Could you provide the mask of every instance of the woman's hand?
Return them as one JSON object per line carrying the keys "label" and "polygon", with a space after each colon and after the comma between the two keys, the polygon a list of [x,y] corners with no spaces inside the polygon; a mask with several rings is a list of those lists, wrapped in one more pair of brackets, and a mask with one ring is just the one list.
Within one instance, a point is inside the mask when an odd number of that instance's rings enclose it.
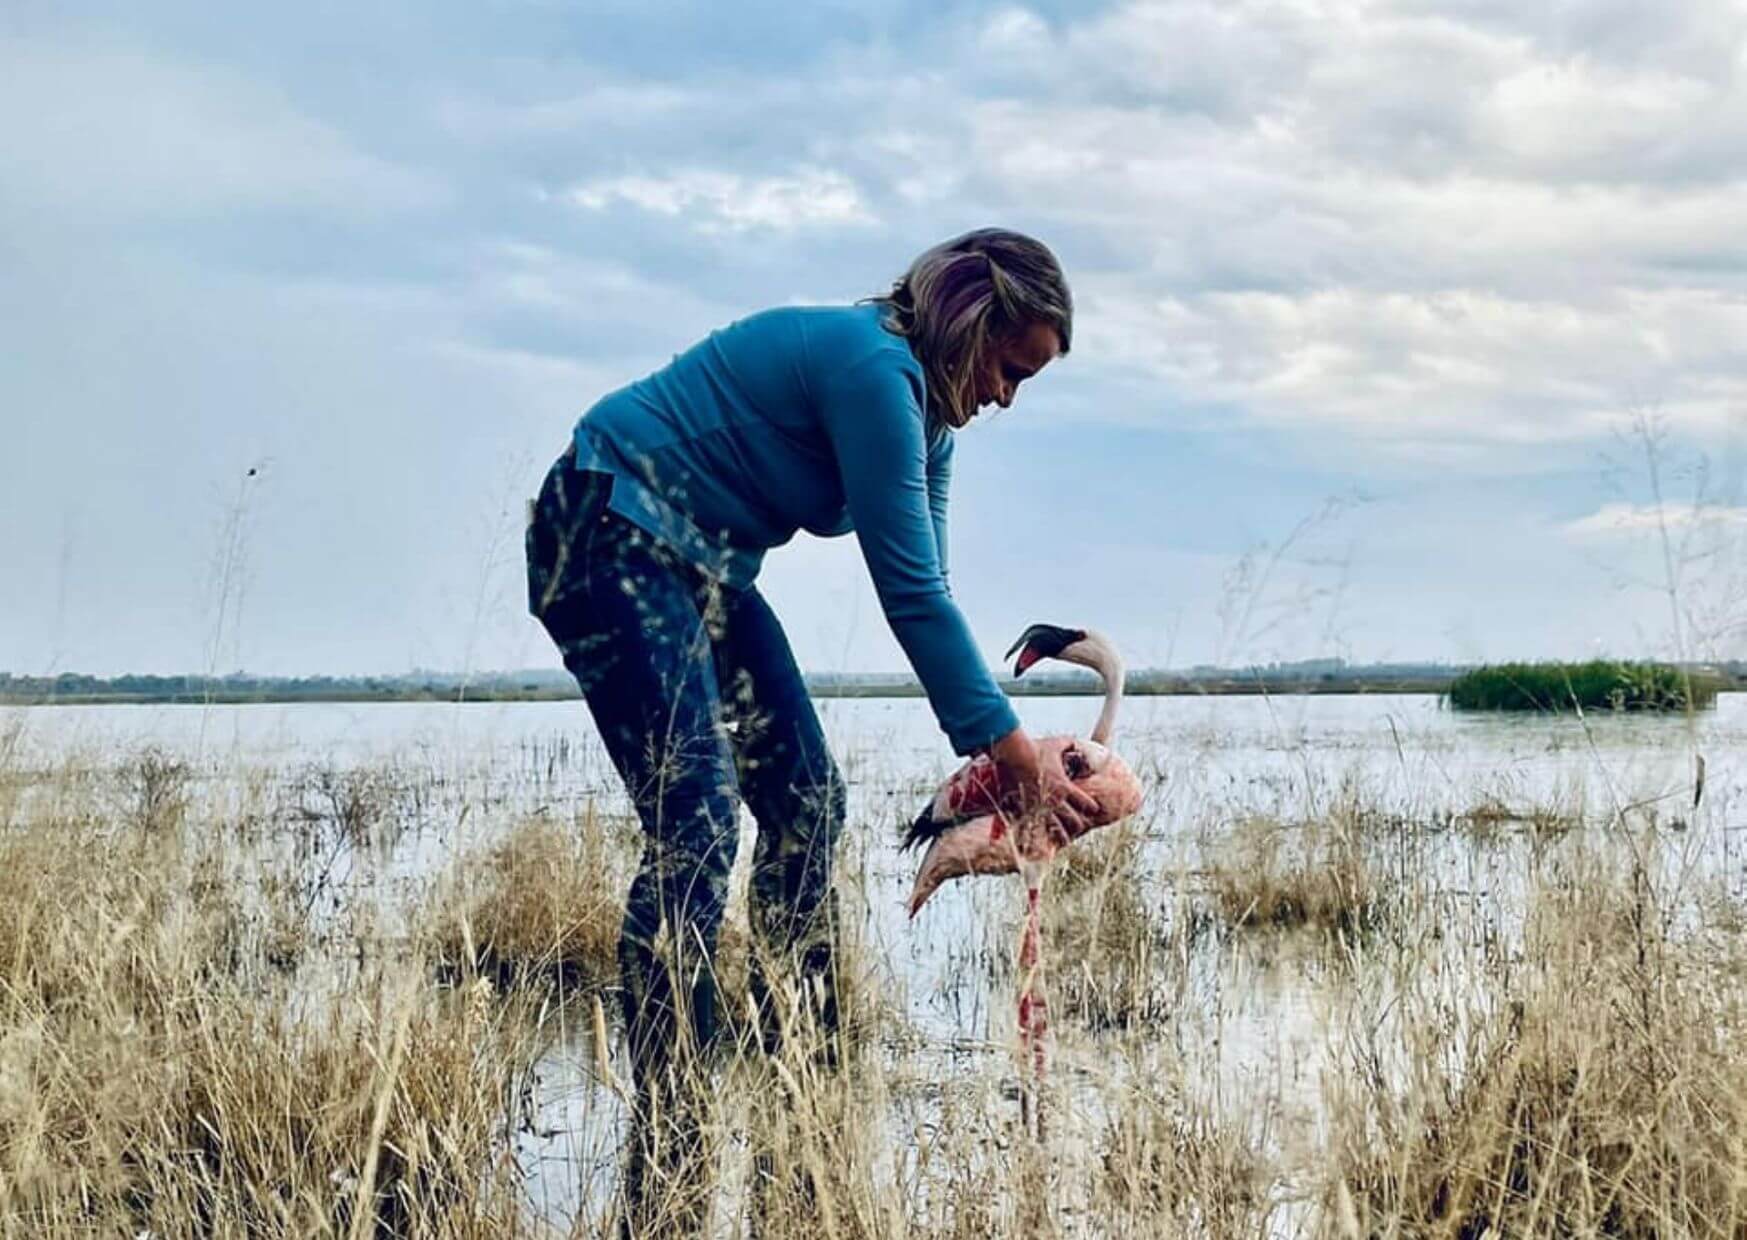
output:
{"label": "woman's hand", "polygon": [[1041,751],[1021,727],[1015,729],[992,744],[990,754],[1000,771],[1000,786],[1020,829],[1022,842],[1032,824],[1041,825],[1057,848],[1088,830],[1088,817],[1098,812],[1097,800],[1073,784],[1062,766],[1059,752]]}

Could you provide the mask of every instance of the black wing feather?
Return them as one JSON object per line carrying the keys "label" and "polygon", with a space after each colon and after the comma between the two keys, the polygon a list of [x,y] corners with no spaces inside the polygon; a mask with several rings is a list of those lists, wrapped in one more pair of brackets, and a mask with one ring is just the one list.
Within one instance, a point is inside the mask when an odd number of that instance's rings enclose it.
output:
{"label": "black wing feather", "polygon": [[954,828],[977,819],[987,817],[997,811],[986,808],[968,810],[946,818],[935,818],[935,805],[931,799],[908,829],[899,847],[905,851],[916,846],[930,844],[941,835]]}
{"label": "black wing feather", "polygon": [[954,824],[951,820],[937,820],[934,816],[934,807],[932,799],[909,827],[900,845],[901,850],[909,850],[918,846],[930,844]]}

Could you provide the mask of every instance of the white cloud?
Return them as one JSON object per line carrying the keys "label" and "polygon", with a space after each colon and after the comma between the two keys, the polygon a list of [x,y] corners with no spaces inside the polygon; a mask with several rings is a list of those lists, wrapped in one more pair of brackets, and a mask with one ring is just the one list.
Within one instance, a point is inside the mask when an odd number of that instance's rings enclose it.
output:
{"label": "white cloud", "polygon": [[1300,293],[1222,292],[1147,300],[1132,287],[1092,285],[1098,314],[1084,327],[1088,350],[1153,372],[1187,403],[1218,403],[1272,423],[1343,431],[1388,454],[1428,442],[1521,446],[1602,438],[1630,408],[1653,402],[1671,425],[1713,432],[1732,423],[1747,405],[1747,299],[1697,290],[1616,290],[1593,305],[1519,299],[1466,289],[1427,293],[1386,293],[1347,288]]}
{"label": "white cloud", "polygon": [[758,229],[785,231],[821,226],[866,224],[873,220],[853,181],[835,170],[805,167],[787,175],[759,177],[706,169],[692,169],[661,175],[626,175],[585,182],[570,188],[566,196],[577,206],[597,211],[621,201],[657,215],[691,217],[701,230],[736,232]]}
{"label": "white cloud", "polygon": [[1614,153],[1658,140],[1709,100],[1714,88],[1700,79],[1668,73],[1632,72],[1578,61],[1555,64],[1534,64],[1497,81],[1483,109],[1484,131],[1505,151],[1527,161],[1565,162]]}
{"label": "white cloud", "polygon": [[1342,437],[1352,454],[1482,463],[1509,445],[1578,444],[1604,436],[1621,410],[1654,402],[1681,428],[1709,433],[1743,411],[1747,341],[1747,183],[1726,173],[1747,155],[1747,79],[1713,51],[1718,39],[1747,48],[1747,16],[1713,0],[1655,21],[1605,6],[1577,5],[1560,18],[1486,4],[1134,0],[1084,18],[1050,18],[1012,4],[973,16],[928,49],[846,50],[810,82],[739,82],[712,95],[689,82],[630,88],[608,85],[528,110],[528,119],[595,113],[616,94],[663,135],[723,122],[785,142],[799,91],[819,119],[800,168],[768,176],[664,154],[643,171],[585,182],[561,197],[597,213],[619,205],[711,235],[766,230],[832,236],[846,222],[900,228],[916,243],[969,223],[1008,220],[1033,229],[1063,251],[1081,308],[1074,388],[1062,402],[1109,420],[1118,402],[1088,398],[1083,389],[1150,377],[1162,400]]}
{"label": "white cloud", "polygon": [[1560,526],[1561,533],[1574,539],[1591,539],[1633,535],[1662,531],[1681,534],[1696,530],[1707,532],[1747,528],[1747,507],[1706,504],[1682,504],[1655,505],[1617,501],[1604,504],[1594,512]]}
{"label": "white cloud", "polygon": [[1747,78],[1707,51],[1713,38],[1747,49],[1747,13],[1716,1],[1654,23],[1580,4],[1563,25],[1492,6],[1138,1],[1085,21],[1049,24],[1024,10],[1005,9],[981,27],[983,45],[1005,53],[990,89],[964,109],[965,191],[1013,208],[1093,257],[1069,264],[1081,307],[1076,356],[1151,376],[1174,403],[1342,437],[1354,454],[1482,463],[1513,445],[1579,444],[1604,438],[1623,410],[1654,403],[1679,431],[1711,435],[1747,410],[1747,185],[1735,174],[1747,156]]}

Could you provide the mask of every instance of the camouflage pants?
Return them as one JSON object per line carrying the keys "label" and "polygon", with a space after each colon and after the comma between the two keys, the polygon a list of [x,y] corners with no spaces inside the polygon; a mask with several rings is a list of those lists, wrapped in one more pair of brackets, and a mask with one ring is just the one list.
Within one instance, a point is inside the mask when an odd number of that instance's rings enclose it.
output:
{"label": "camouflage pants", "polygon": [[[633,1178],[643,1177],[651,1164],[698,1155],[696,1111],[683,1097],[685,1077],[698,1082],[720,1029],[715,952],[737,838],[737,809],[743,799],[758,824],[751,889],[752,948],[748,979],[764,1043],[772,1045],[782,1024],[770,975],[774,967],[793,979],[783,993],[812,997],[811,1013],[830,1038],[836,1022],[831,864],[845,816],[843,783],[781,626],[758,591],[723,589],[607,508],[611,476],[576,471],[562,458],[543,487],[528,533],[530,603],[577,679],[613,763],[630,794],[646,836],[641,865],[631,887],[620,946],[625,1021],[643,1116],[632,1148]],[[648,1130],[663,1112],[673,1121],[666,1142],[651,1139]]]}

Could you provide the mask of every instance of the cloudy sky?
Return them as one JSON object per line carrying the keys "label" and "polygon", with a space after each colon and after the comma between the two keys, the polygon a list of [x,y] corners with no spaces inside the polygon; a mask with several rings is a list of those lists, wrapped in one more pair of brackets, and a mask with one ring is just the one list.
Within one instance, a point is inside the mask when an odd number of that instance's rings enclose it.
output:
{"label": "cloudy sky", "polygon": [[[588,403],[721,324],[769,304],[850,300],[882,289],[920,248],[964,228],[997,222],[1037,233],[1062,256],[1080,305],[1074,352],[959,444],[954,510],[955,591],[990,652],[1034,619],[1104,626],[1143,664],[1342,655],[1363,660],[1747,650],[1741,434],[1747,377],[1747,14],[1733,0],[1641,0],[1045,4],[401,0],[268,6],[13,1],[0,10],[0,670],[360,672],[557,665],[520,603],[520,506]],[[801,541],[771,556],[764,582],[805,664],[822,669],[901,667],[850,540]]]}

